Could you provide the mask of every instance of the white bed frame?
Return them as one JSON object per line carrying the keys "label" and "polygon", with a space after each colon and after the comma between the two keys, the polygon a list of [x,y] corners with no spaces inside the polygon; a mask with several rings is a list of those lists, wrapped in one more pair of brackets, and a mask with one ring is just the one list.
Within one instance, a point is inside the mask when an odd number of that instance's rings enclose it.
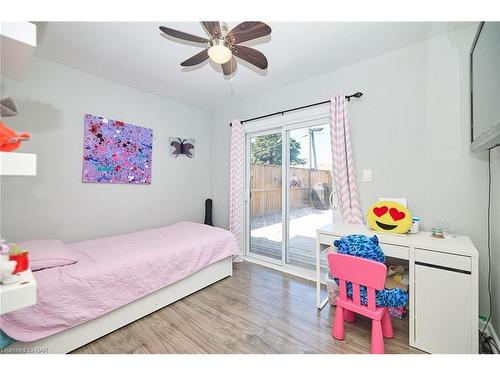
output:
{"label": "white bed frame", "polygon": [[16,342],[4,349],[4,353],[67,353],[76,349],[107,334],[170,304],[225,278],[232,275],[232,257],[227,257],[204,268],[187,277],[157,291],[90,321],[45,338],[32,342]]}

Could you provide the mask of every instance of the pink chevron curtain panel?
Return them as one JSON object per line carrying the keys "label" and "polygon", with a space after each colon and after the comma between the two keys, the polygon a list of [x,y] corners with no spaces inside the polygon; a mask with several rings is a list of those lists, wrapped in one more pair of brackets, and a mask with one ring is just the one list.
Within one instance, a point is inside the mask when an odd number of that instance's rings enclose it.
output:
{"label": "pink chevron curtain panel", "polygon": [[349,123],[347,113],[347,101],[344,94],[338,94],[331,97],[330,114],[331,142],[332,152],[333,171],[337,194],[343,222],[358,224],[363,224],[363,218],[361,208],[352,148]]}
{"label": "pink chevron curtain panel", "polygon": [[[229,230],[236,238],[238,244],[241,245],[240,239],[242,218],[243,214],[243,209],[242,205],[243,201],[243,191],[244,177],[243,173],[244,169],[244,141],[245,137],[243,124],[238,120],[234,120],[231,124],[231,138],[230,161],[230,180],[229,203]],[[243,261],[241,250],[240,247],[240,254],[234,258],[234,261]]]}

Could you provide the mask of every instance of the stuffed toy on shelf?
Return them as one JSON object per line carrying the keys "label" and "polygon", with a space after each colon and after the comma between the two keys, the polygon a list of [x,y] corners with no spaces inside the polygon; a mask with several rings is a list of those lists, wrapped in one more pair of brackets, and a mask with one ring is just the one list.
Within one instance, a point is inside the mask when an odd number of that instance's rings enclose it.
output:
{"label": "stuffed toy on shelf", "polygon": [[[22,141],[27,141],[30,137],[30,133],[16,133],[13,129],[9,128],[6,124],[0,121],[0,151],[6,152],[10,152],[15,150],[20,147]],[[16,116],[18,112],[15,102],[10,97],[0,100],[0,114],[2,118],[7,117]]]}
{"label": "stuffed toy on shelf", "polygon": [[3,238],[0,242],[0,284],[10,284],[15,283],[19,281],[19,276],[13,273],[17,265],[17,262],[13,260],[9,260],[10,255],[11,245],[10,244],[6,244]]}

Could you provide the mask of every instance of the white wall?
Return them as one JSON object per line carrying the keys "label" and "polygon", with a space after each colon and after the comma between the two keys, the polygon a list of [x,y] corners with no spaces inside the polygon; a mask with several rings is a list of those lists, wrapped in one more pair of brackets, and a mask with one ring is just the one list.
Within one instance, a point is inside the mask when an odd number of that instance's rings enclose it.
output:
{"label": "white wall", "polygon": [[222,111],[211,114],[214,220],[216,225],[227,227],[230,129],[227,123],[234,118],[244,119],[293,107],[325,100],[337,92],[352,93],[360,90],[364,95],[361,99],[350,101],[349,109],[355,161],[358,174],[365,168],[372,168],[374,180],[370,183],[359,183],[363,209],[382,196],[403,196],[408,198],[410,210],[421,217],[423,229],[427,229],[436,224],[446,222],[452,231],[469,235],[480,251],[481,312],[486,312],[486,198],[487,159],[484,154],[471,154],[469,150],[470,131],[468,105],[468,53],[477,27],[473,26],[304,81],[229,105]]}
{"label": "white wall", "polygon": [[[92,75],[35,57],[25,81],[2,80],[2,95],[11,95],[16,98],[20,112],[17,117],[6,118],[5,122],[16,130],[32,132],[32,139],[24,144],[20,151],[38,154],[38,173],[36,177],[3,177],[1,196],[2,236],[10,241],[56,238],[66,241],[76,241],[166,225],[181,220],[204,221],[204,201],[210,195],[210,151],[208,121],[208,113],[191,107]],[[93,184],[82,183],[82,164],[84,117],[86,113],[121,120],[153,129],[152,185]],[[172,159],[169,155],[168,136],[192,137],[196,139],[195,157],[191,159]]]}
{"label": "white wall", "polygon": [[492,185],[491,189],[492,193],[491,220],[491,231],[492,273],[492,280],[491,284],[492,290],[492,317],[491,322],[498,336],[500,333],[500,147],[491,150],[491,159]]}

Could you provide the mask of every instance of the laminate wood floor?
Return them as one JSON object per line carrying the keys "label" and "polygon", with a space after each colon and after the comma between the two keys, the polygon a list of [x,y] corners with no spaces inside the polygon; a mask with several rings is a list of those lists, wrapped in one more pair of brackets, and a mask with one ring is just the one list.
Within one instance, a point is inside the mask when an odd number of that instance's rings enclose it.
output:
{"label": "laminate wood floor", "polygon": [[[88,344],[72,352],[85,354],[106,353],[268,353],[369,353],[371,321],[358,315],[356,323],[346,323],[346,337],[344,341],[337,341],[330,335],[336,308],[327,306],[320,311],[315,308],[315,283],[254,264],[245,262],[234,265],[233,275]],[[386,353],[421,353],[408,345],[408,320],[393,319],[395,338],[385,340]]]}

